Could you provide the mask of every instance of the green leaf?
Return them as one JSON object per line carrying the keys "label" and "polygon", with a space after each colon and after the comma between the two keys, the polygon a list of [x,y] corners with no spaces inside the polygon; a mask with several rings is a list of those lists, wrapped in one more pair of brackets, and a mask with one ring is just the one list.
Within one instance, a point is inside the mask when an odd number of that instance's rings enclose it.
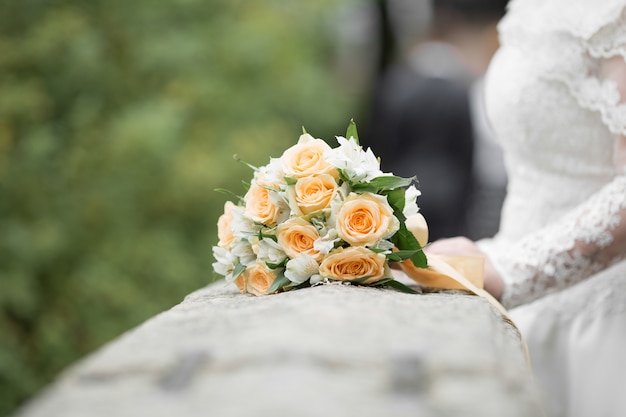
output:
{"label": "green leaf", "polygon": [[303,134],[307,134],[308,133],[305,128],[306,127],[302,126],[302,132]]}
{"label": "green leaf", "polygon": [[406,203],[405,189],[401,188],[391,190],[386,193],[389,204],[393,207],[397,208],[401,212],[403,211]]}
{"label": "green leaf", "polygon": [[247,166],[256,172],[258,169],[259,168],[247,162],[240,159],[237,154],[234,154],[233,157],[234,160]]}
{"label": "green leaf", "polygon": [[406,218],[403,213],[406,201],[405,192],[407,190],[401,188],[393,190],[384,193],[387,197],[388,202],[394,211],[394,215],[397,217],[400,222],[405,222]]}
{"label": "green leaf", "polygon": [[285,275],[283,270],[281,270],[276,278],[272,284],[267,291],[267,295],[275,292],[281,289],[291,282]]}
{"label": "green leaf", "polygon": [[375,178],[369,182],[363,183],[352,184],[353,191],[358,192],[365,192],[380,193],[385,191],[389,191],[404,187],[409,187],[416,179],[416,177],[404,178],[390,175],[392,176],[382,176]]}
{"label": "green leaf", "polygon": [[407,229],[405,223],[401,223],[399,229],[391,238],[392,243],[394,243],[395,247],[400,250],[414,250],[421,249],[419,243],[412,233]]}
{"label": "green leaf", "polygon": [[237,195],[233,192],[227,189],[221,188],[215,188],[214,191],[220,193],[227,195],[228,195],[235,198],[239,201],[243,200],[242,199],[242,197]]}
{"label": "green leaf", "polygon": [[311,287],[311,284],[309,280],[307,280],[302,283],[298,284],[299,283],[293,283],[293,282],[285,286],[284,288],[291,289],[301,289]]}
{"label": "green leaf", "polygon": [[288,177],[284,177],[284,179],[287,185],[295,185],[297,183],[297,179],[295,178]]}
{"label": "green leaf", "polygon": [[360,144],[357,129],[356,124],[353,119],[351,119],[348,126],[346,133],[346,139],[354,138],[353,139],[357,142],[355,143]]}
{"label": "green leaf", "polygon": [[[326,213],[322,211],[315,214],[315,216],[310,218],[309,220],[318,231],[321,230],[326,227],[325,221],[326,222],[327,220]],[[319,218],[316,216],[320,216]]]}
{"label": "green leaf", "polygon": [[411,260],[416,267],[425,268],[428,266],[427,258],[419,243],[412,233],[407,229],[405,224],[401,223],[398,231],[393,235],[391,239],[395,246],[401,251],[417,251],[414,255],[410,257]]}
{"label": "green leaf", "polygon": [[259,235],[258,233],[259,240],[262,240],[263,238],[267,238],[277,242],[277,236],[274,234],[272,234],[262,233],[262,230],[259,230]]}
{"label": "green leaf", "polygon": [[369,276],[366,276],[354,279],[353,280],[349,280],[349,282],[355,284],[360,285],[362,284],[370,278],[371,278],[371,275],[367,275]]}
{"label": "green leaf", "polygon": [[400,250],[386,255],[386,258],[390,261],[398,262],[401,261],[412,258],[417,252],[421,252],[422,251],[421,247],[420,249],[414,250]]}
{"label": "green leaf", "polygon": [[386,287],[390,288],[406,293],[415,294],[419,294],[419,292],[413,289],[398,281],[394,280],[388,280],[390,281],[384,283],[383,286]]}
{"label": "green leaf", "polygon": [[246,266],[240,263],[238,263],[235,267],[233,271],[233,280],[237,278],[246,270]]}
{"label": "green leaf", "polygon": [[340,181],[339,185],[341,186],[344,182],[348,182],[349,184],[349,177],[346,175],[345,170],[341,169],[338,169]]}
{"label": "green leaf", "polygon": [[285,258],[283,261],[277,264],[266,262],[266,264],[268,268],[273,270],[274,269],[281,268],[285,266],[289,260],[289,258]]}
{"label": "green leaf", "polygon": [[410,258],[413,263],[416,267],[422,268],[426,268],[428,267],[428,263],[427,258],[423,250],[420,250],[414,255]]}
{"label": "green leaf", "polygon": [[265,189],[269,191],[275,192],[279,192],[281,191],[280,188],[274,186],[268,185],[259,185],[260,187]]}
{"label": "green leaf", "polygon": [[370,248],[368,249],[375,253],[383,253],[388,251],[388,249],[376,248]]}

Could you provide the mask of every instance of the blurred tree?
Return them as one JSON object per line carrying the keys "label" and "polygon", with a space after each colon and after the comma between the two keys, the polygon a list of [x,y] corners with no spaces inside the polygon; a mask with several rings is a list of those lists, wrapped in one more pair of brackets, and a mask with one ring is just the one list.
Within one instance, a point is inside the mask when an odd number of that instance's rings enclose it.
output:
{"label": "blurred tree", "polygon": [[332,73],[332,30],[327,26],[334,7],[332,0],[312,2],[289,1],[115,0],[11,0],[0,3],[0,415],[10,411],[54,376],[63,367],[128,328],[179,301],[187,293],[212,281],[211,247],[216,241],[216,222],[226,198],[212,190],[218,186],[242,193],[241,179],[249,180],[251,172],[231,159],[234,153],[254,164],[264,164],[296,141],[302,124],[317,137],[330,138],[344,129],[357,98],[343,93]]}

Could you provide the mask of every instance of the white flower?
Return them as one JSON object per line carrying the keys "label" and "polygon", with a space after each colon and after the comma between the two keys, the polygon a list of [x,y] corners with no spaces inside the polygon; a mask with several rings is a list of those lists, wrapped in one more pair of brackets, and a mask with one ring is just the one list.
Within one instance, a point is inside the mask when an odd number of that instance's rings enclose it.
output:
{"label": "white flower", "polygon": [[245,240],[240,240],[234,244],[232,250],[232,254],[237,257],[242,264],[248,267],[254,265],[256,262],[256,255],[254,252],[253,247],[251,243]]}
{"label": "white flower", "polygon": [[417,203],[417,199],[422,193],[413,185],[412,185],[406,189],[405,194],[405,204],[403,212],[404,216],[408,218],[412,215],[418,213],[419,209]]}
{"label": "white flower", "polygon": [[319,272],[319,266],[313,257],[303,253],[286,263],[285,276],[293,283],[300,284]]}
{"label": "white flower", "polygon": [[323,277],[319,274],[314,274],[310,277],[309,281],[311,284],[312,285],[318,284],[322,282],[323,281]]}
{"label": "white flower", "polygon": [[339,239],[336,229],[331,228],[322,236],[315,240],[314,245],[314,249],[319,252],[326,255],[333,249],[335,244]]}
{"label": "white flower", "polygon": [[254,236],[257,236],[262,226],[254,223],[254,221],[245,215],[242,207],[238,206],[232,210],[233,219],[230,224],[230,226],[234,236],[240,239],[251,241]]}
{"label": "white flower", "polygon": [[259,241],[259,251],[258,255],[259,259],[263,262],[268,262],[275,265],[279,264],[285,260],[288,257],[279,244],[272,239],[264,238]]}
{"label": "white flower", "polygon": [[385,175],[391,175],[383,173],[380,169],[380,163],[369,147],[366,151],[354,140],[338,136],[336,138],[340,146],[325,152],[324,156],[327,161],[339,169],[341,169],[351,182],[368,182],[375,178]]}
{"label": "white flower", "polygon": [[283,166],[282,160],[279,158],[270,158],[270,162],[265,166],[261,167],[256,171],[254,176],[254,180],[258,182],[263,183],[275,184],[283,188],[286,184],[284,179]]}
{"label": "white flower", "polygon": [[286,191],[280,190],[282,191],[271,191],[269,194],[269,198],[272,203],[278,208],[278,212],[277,223],[279,224],[285,222],[289,218],[291,211],[289,204],[289,199],[288,199]]}
{"label": "white flower", "polygon": [[237,257],[226,249],[218,246],[213,246],[213,254],[216,261],[212,265],[216,273],[224,276],[228,282],[232,282],[232,273],[234,269],[235,264],[237,261]]}

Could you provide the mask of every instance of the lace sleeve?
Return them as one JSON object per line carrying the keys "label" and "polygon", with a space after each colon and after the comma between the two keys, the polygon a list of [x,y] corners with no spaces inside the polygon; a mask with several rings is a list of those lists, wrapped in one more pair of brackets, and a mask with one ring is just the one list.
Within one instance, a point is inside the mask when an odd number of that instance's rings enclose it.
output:
{"label": "lace sleeve", "polygon": [[590,107],[602,114],[602,120],[615,137],[614,157],[615,177],[599,191],[558,221],[527,236],[492,261],[505,280],[502,304],[509,308],[528,302],[581,281],[625,258],[626,253],[626,103],[626,28],[623,14],[617,23],[603,28],[585,41],[587,52],[599,62],[596,83],[588,84],[604,91],[595,95],[603,99],[594,101]]}
{"label": "lace sleeve", "polygon": [[528,236],[513,247],[504,255],[494,261],[505,280],[504,292],[501,301],[505,307],[510,308],[531,301],[549,293],[572,285],[584,279],[626,257],[626,175],[619,175],[584,204],[557,223]]}

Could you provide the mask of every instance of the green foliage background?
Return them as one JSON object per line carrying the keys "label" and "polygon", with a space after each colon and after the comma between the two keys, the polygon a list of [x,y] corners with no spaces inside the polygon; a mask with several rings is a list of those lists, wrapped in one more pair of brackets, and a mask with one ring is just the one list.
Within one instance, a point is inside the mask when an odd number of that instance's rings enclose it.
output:
{"label": "green foliage background", "polygon": [[333,41],[328,23],[338,5],[329,0],[302,2],[287,0],[134,0],[11,0],[0,2],[0,414],[6,414],[52,379],[65,366],[148,317],[179,302],[185,294],[212,281],[211,247],[216,241],[216,222],[227,197],[213,191],[217,186],[243,192],[241,181],[251,178],[249,169],[233,161],[233,153],[255,165],[264,164],[296,141],[303,124],[313,135],[327,139],[343,132],[355,108],[356,98],[344,91],[332,70]]}

